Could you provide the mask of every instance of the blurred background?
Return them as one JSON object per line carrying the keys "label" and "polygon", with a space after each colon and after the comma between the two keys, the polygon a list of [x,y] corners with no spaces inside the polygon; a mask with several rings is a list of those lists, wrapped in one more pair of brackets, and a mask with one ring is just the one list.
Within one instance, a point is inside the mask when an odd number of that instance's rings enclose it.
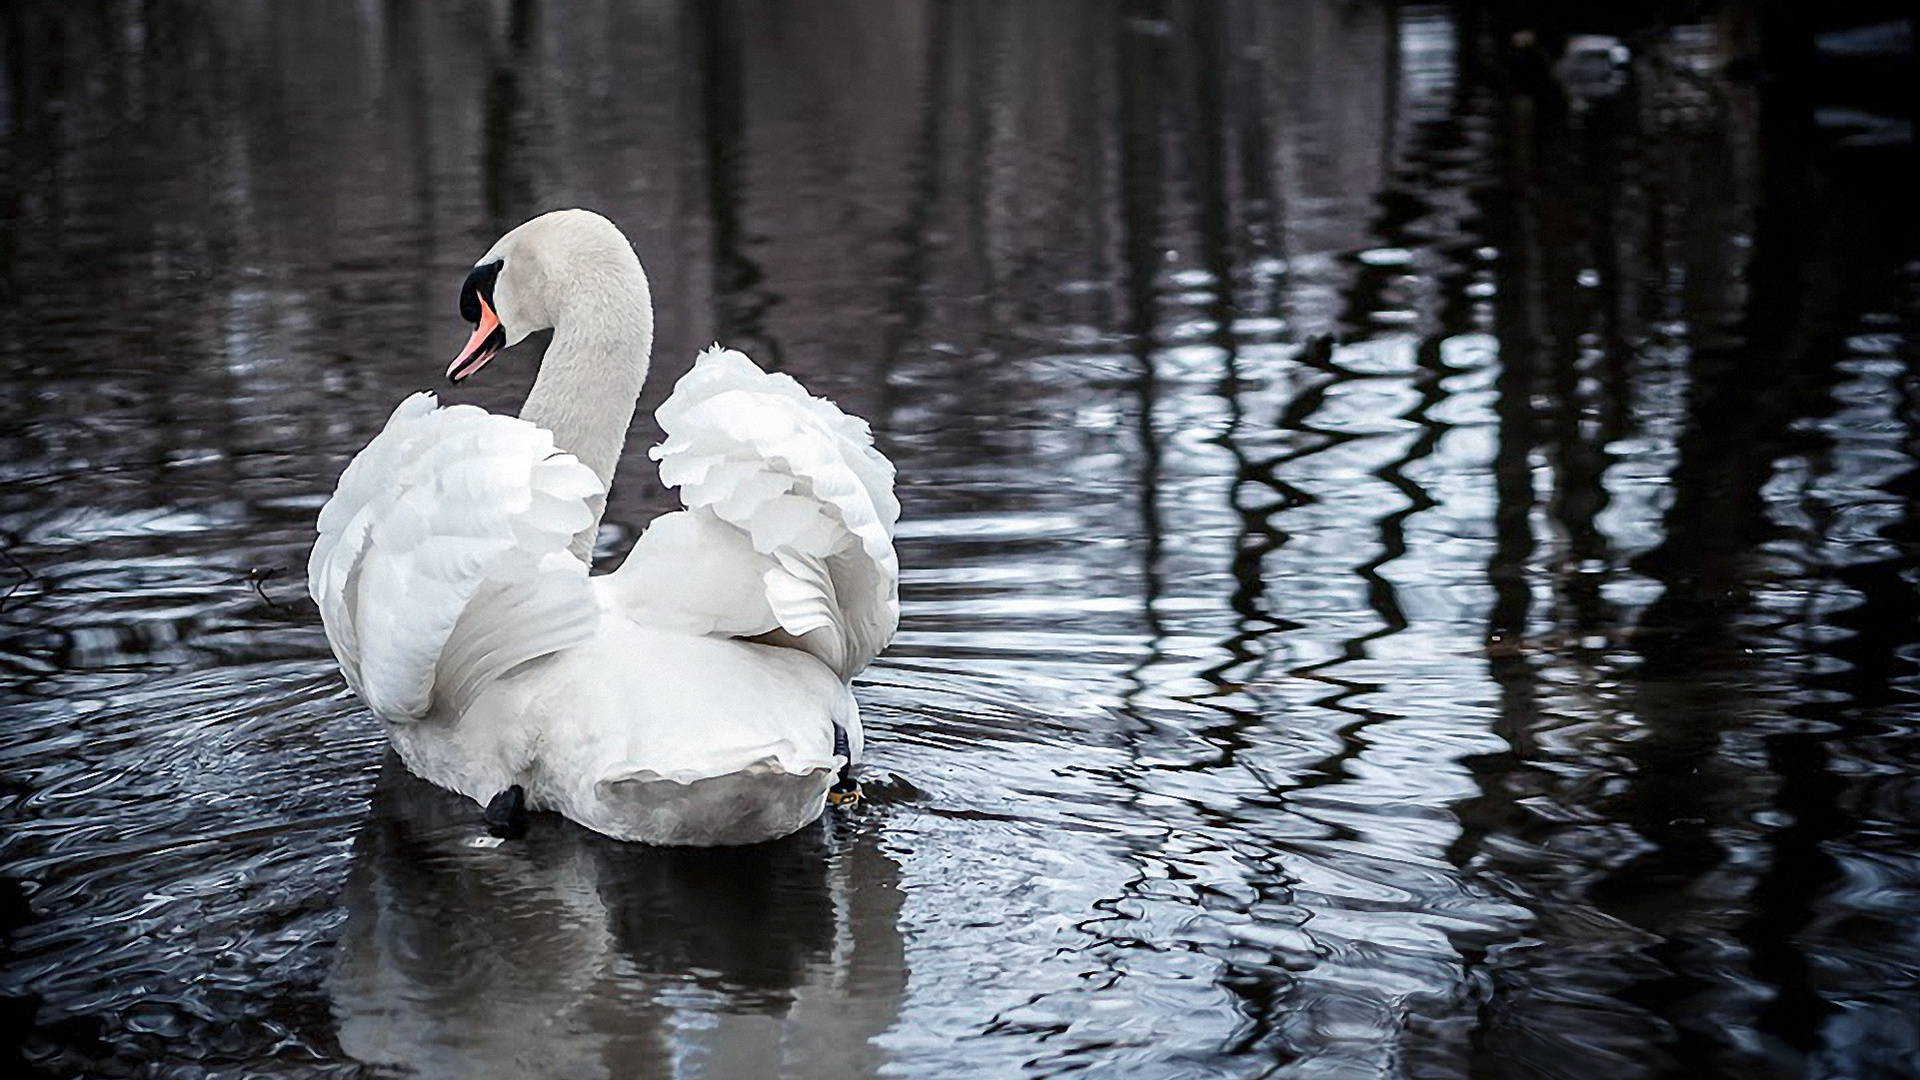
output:
{"label": "blurred background", "polygon": [[[376,1076],[1901,1077],[1920,1075],[1920,405],[1911,7],[1877,0],[1388,3],[1383,0],[655,0],[11,0],[0,12],[0,1073],[28,1077]],[[523,843],[478,849],[478,809],[410,778],[338,677],[303,584],[314,513],[401,396],[434,385],[467,332],[455,305],[464,271],[507,227],[574,204],[608,214],[636,241],[659,307],[650,411],[707,342],[732,344],[866,417],[899,470],[902,631],[862,681],[871,805],[776,845],[724,854],[627,848],[546,818]],[[658,430],[640,417],[600,541],[604,567],[673,499],[642,454]],[[536,370],[532,343],[442,397],[513,411]]]}

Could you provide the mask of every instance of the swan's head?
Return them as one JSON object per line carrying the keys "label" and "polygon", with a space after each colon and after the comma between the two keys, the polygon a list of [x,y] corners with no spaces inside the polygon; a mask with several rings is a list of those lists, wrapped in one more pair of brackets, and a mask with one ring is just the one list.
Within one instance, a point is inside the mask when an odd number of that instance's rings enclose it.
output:
{"label": "swan's head", "polygon": [[509,231],[476,263],[462,287],[458,303],[462,318],[474,326],[473,334],[446,371],[455,384],[476,372],[499,352],[525,339],[529,334],[558,326],[583,296],[607,297],[615,308],[639,304],[623,316],[642,319],[650,338],[651,318],[645,278],[631,244],[611,221],[589,210],[572,209],[548,212]]}

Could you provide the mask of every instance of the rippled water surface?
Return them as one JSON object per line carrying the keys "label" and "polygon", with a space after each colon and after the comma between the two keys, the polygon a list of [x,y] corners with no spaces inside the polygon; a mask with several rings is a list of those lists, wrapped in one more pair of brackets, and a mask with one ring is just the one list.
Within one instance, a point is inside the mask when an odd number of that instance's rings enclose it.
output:
{"label": "rippled water surface", "polygon": [[[1920,618],[1916,242],[1906,11],[1871,3],[1644,5],[1397,5],[1364,0],[1190,3],[622,3],[611,0],[19,3],[0,8],[0,703],[0,1071],[9,1076],[861,1077],[1880,1077],[1920,1075]],[[547,818],[524,841],[483,849],[477,808],[409,777],[336,673],[302,580],[314,515],[346,461],[465,338],[454,304],[464,269],[506,226],[565,204],[600,208],[634,236],[661,305],[651,408],[707,341],[734,343],[867,417],[900,471],[903,621],[895,645],[856,686],[869,727],[868,806],[763,849],[696,853],[621,846]],[[644,457],[652,419],[637,420],[600,552],[610,562],[671,498]],[[445,397],[511,410],[533,376],[533,346]]]}

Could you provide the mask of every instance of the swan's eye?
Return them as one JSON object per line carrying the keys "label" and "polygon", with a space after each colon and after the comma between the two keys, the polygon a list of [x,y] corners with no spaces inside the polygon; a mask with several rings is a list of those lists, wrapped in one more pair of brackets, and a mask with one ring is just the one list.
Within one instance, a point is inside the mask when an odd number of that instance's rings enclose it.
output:
{"label": "swan's eye", "polygon": [[459,299],[459,308],[462,319],[477,326],[481,319],[481,301],[483,297],[489,309],[496,307],[493,294],[495,284],[504,261],[498,260],[491,263],[477,266],[471,271],[463,284]]}

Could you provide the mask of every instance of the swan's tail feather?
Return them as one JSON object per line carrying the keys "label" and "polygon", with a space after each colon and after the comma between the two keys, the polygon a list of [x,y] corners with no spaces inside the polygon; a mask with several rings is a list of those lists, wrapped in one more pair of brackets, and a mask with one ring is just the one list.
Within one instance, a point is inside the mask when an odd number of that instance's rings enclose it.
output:
{"label": "swan's tail feather", "polygon": [[597,614],[583,562],[567,553],[575,535],[592,526],[603,487],[589,468],[555,448],[550,433],[528,422],[466,406],[437,408],[433,395],[422,393],[403,401],[380,434],[349,465],[318,521],[320,535],[309,562],[309,587],[347,681],[376,714],[391,720],[419,719],[442,704],[462,710],[484,684],[520,662],[576,644],[591,634]]}
{"label": "swan's tail feather", "polygon": [[744,843],[788,834],[821,816],[827,792],[838,775],[838,760],[807,769],[790,770],[774,758],[765,758],[728,773],[684,781],[642,769],[619,772],[598,782],[593,812],[602,816],[590,826],[621,839],[680,845],[709,846]]}
{"label": "swan's tail feather", "polygon": [[652,451],[666,485],[680,488],[684,505],[739,530],[759,556],[767,603],[778,625],[845,678],[862,670],[889,640],[898,622],[897,559],[891,542],[900,507],[892,489],[893,467],[873,446],[868,424],[809,394],[787,375],[764,373],[742,353],[717,347],[703,353],[656,414],[668,438]]}

